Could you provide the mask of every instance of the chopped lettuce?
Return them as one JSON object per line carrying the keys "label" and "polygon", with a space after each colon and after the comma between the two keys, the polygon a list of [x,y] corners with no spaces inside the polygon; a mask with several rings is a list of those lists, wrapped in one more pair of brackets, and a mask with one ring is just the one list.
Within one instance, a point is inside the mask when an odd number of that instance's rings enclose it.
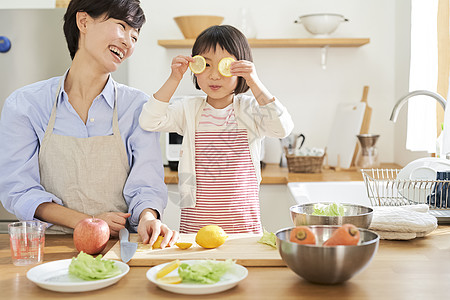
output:
{"label": "chopped lettuce", "polygon": [[232,259],[228,259],[225,261],[221,261],[207,260],[203,261],[193,264],[182,263],[178,269],[178,273],[181,278],[183,283],[188,282],[194,283],[209,284],[217,283],[220,279],[235,263]]}
{"label": "chopped lettuce", "polygon": [[113,261],[107,260],[102,260],[102,255],[100,254],[95,258],[92,256],[83,252],[80,252],[77,257],[73,257],[70,265],[69,266],[69,273],[80,278],[84,280],[96,280],[110,278],[121,274],[121,270],[117,267]]}
{"label": "chopped lettuce", "polygon": [[263,229],[263,235],[259,241],[258,239],[258,243],[266,244],[274,248],[277,248],[276,243],[276,236],[274,233],[266,231],[267,230]]}
{"label": "chopped lettuce", "polygon": [[327,205],[327,204],[318,203],[314,205],[314,210],[312,214],[312,215],[323,216],[344,216],[344,207],[342,204],[332,203]]}

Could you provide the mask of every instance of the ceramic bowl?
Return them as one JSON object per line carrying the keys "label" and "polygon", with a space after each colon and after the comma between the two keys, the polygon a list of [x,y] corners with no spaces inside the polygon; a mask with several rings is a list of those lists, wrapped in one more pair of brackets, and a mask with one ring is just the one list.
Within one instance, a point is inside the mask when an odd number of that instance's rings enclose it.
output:
{"label": "ceramic bowl", "polygon": [[318,13],[316,14],[309,14],[300,16],[300,18],[294,22],[303,24],[306,30],[312,34],[317,37],[327,37],[336,30],[341,22],[347,22],[348,20],[343,16],[339,14],[327,13]]}

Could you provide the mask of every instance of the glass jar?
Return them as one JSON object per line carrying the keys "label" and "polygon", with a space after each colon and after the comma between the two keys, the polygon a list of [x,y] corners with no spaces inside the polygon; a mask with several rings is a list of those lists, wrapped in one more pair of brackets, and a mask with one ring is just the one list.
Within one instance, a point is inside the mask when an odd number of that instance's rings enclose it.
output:
{"label": "glass jar", "polygon": [[356,167],[361,168],[375,168],[379,167],[379,162],[378,151],[375,145],[380,135],[374,134],[361,134],[357,136],[359,143],[359,149],[356,158],[355,163]]}

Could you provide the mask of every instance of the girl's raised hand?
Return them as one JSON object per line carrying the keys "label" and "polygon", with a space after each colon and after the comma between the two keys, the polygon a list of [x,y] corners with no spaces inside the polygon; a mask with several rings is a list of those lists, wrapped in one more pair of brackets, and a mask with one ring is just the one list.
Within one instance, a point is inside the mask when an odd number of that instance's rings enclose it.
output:
{"label": "girl's raised hand", "polygon": [[171,67],[172,73],[171,72],[171,77],[179,81],[181,81],[181,80],[189,65],[189,62],[194,62],[193,58],[189,56],[178,55],[172,59]]}
{"label": "girl's raised hand", "polygon": [[230,70],[232,75],[237,76],[243,77],[246,81],[247,85],[251,86],[253,84],[257,82],[258,82],[258,77],[256,71],[255,65],[252,62],[244,60],[238,60],[240,61],[235,61],[231,63]]}

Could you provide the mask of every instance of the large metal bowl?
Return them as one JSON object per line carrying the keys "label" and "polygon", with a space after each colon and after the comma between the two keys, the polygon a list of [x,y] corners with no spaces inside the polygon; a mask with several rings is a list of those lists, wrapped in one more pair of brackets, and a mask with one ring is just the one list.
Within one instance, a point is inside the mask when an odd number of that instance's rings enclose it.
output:
{"label": "large metal bowl", "polygon": [[293,227],[279,230],[276,234],[278,249],[283,260],[291,270],[301,277],[311,282],[322,284],[335,284],[343,282],[351,278],[365,268],[369,264],[377,250],[379,243],[379,237],[377,233],[366,229],[359,228],[360,232],[360,244],[353,246],[319,246],[331,236],[331,234],[340,226],[318,225],[308,227],[316,234],[317,245],[302,245],[289,241],[291,231]]}
{"label": "large metal bowl", "polygon": [[[312,215],[315,203],[310,203],[306,204],[295,205],[290,208],[291,218],[295,226],[316,225],[335,225],[352,224],[359,228],[363,228],[368,229],[372,220],[373,214],[373,209],[369,207],[358,205],[341,203],[344,208],[344,216],[320,216]],[[322,202],[321,202],[321,204],[331,204]]]}

